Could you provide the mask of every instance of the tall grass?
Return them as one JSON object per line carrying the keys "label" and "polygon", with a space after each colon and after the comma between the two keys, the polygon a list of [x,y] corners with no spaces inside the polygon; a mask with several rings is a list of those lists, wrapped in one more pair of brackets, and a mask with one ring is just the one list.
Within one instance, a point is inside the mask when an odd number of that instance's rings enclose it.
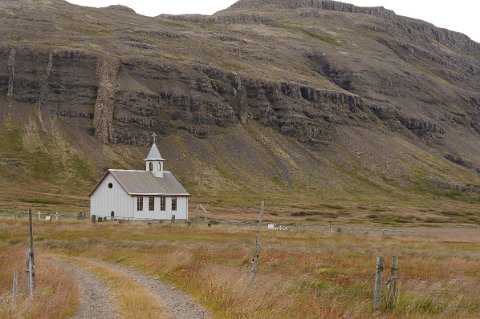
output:
{"label": "tall grass", "polygon": [[[255,235],[255,230],[218,226],[209,229],[198,226],[189,228],[181,226],[136,224],[95,224],[75,222],[71,223],[36,223],[36,234],[44,239],[38,243],[39,254],[51,254],[95,258],[125,265],[177,286],[210,309],[219,318],[370,318],[374,316],[371,305],[375,256],[382,255],[387,262],[384,276],[388,276],[389,257],[394,254],[399,256],[400,293],[398,306],[392,310],[382,307],[379,316],[386,317],[435,318],[475,318],[480,311],[480,300],[477,296],[477,290],[480,285],[480,235],[476,229],[430,229],[421,237],[410,236],[356,235],[345,233],[319,233],[266,231],[262,233],[259,272],[254,278],[250,272],[250,261]],[[6,231],[0,245],[26,235],[13,227],[5,227],[0,220],[0,230]],[[7,225],[15,226],[13,221]]]}
{"label": "tall grass", "polygon": [[[73,315],[78,304],[78,287],[68,272],[51,261],[42,258],[38,258],[36,262],[37,269],[36,276],[36,287],[33,298],[27,298],[25,288],[25,260],[24,249],[17,246],[0,250],[0,318],[28,318],[49,319],[66,318]],[[15,303],[13,302],[12,297],[13,271],[15,269],[19,272],[17,296]]]}

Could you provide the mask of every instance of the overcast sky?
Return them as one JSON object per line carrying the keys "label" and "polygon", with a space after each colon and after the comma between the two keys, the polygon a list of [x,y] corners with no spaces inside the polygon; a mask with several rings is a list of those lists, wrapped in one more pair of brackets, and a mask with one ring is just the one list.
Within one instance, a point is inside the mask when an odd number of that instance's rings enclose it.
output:
{"label": "overcast sky", "polygon": [[[432,23],[438,26],[467,34],[474,40],[480,43],[480,0],[462,0],[450,1],[428,0],[349,0],[344,2],[352,3],[359,6],[383,6],[394,11],[398,14],[424,20]],[[197,13],[206,14],[212,14],[217,11],[224,9],[233,4],[237,0],[156,0],[66,0],[69,2],[77,4],[97,7],[117,4],[121,4],[130,7],[140,14],[151,16],[155,16],[162,13],[175,14]]]}

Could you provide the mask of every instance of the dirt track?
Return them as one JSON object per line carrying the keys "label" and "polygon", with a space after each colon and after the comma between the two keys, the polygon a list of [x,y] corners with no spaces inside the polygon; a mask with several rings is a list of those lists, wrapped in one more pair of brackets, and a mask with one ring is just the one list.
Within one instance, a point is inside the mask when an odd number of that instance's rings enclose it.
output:
{"label": "dirt track", "polygon": [[[149,276],[129,268],[115,264],[91,259],[87,260],[121,272],[125,274],[145,288],[151,291],[160,297],[164,303],[169,318],[176,319],[206,319],[211,317],[211,314],[200,305],[195,303],[192,299],[180,290],[176,288],[161,282]],[[64,262],[58,262],[63,266],[72,270],[80,287],[81,297],[81,304],[74,319],[92,318],[113,319],[120,318],[114,302],[108,289],[103,282],[94,275],[83,269],[79,266]]]}
{"label": "dirt track", "polygon": [[73,319],[89,319],[93,318],[112,319],[116,319],[120,318],[113,299],[109,290],[104,283],[93,274],[90,273],[78,266],[73,264],[61,261],[56,261],[60,266],[72,271],[80,289],[80,293],[81,303]]}
{"label": "dirt track", "polygon": [[180,290],[174,287],[161,282],[149,276],[129,268],[116,264],[97,261],[105,266],[110,267],[116,270],[123,272],[143,286],[157,294],[163,300],[168,313],[168,316],[173,319],[203,319],[210,318],[211,314],[204,309],[201,305],[197,304],[188,296]]}

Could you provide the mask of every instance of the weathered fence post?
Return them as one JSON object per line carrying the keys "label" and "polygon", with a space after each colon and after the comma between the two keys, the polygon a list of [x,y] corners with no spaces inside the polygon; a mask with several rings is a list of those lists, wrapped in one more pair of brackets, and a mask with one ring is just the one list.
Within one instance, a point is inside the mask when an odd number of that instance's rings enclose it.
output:
{"label": "weathered fence post", "polygon": [[264,210],[264,200],[263,202],[262,200],[261,205],[259,220],[259,224],[256,235],[255,249],[254,250],[252,260],[252,272],[255,274],[257,271],[257,265],[259,257],[260,249],[261,249],[260,242],[260,233],[262,226]]}
{"label": "weathered fence post", "polygon": [[32,287],[32,292],[35,287],[35,264],[34,251],[34,247],[33,228],[32,215],[31,208],[29,211],[29,225],[30,245],[30,257],[31,275],[32,279],[31,283]]}
{"label": "weathered fence post", "polygon": [[383,257],[377,257],[376,264],[375,276],[374,297],[374,303],[373,308],[375,312],[379,309],[381,300],[381,293],[382,279],[384,263]]}
{"label": "weathered fence post", "polygon": [[387,305],[389,308],[393,308],[395,306],[397,290],[397,278],[398,264],[398,260],[397,256],[392,256],[391,270],[391,274],[389,279],[387,282],[387,288],[388,292],[387,299]]}
{"label": "weathered fence post", "polygon": [[35,285],[35,271],[34,254],[33,225],[31,208],[29,211],[29,235],[30,247],[27,251],[26,262],[26,290],[29,297],[33,297],[33,292]]}
{"label": "weathered fence post", "polygon": [[29,297],[33,296],[33,282],[32,271],[31,254],[31,250],[29,249],[27,250],[26,259],[26,293]]}
{"label": "weathered fence post", "polygon": [[14,269],[13,272],[13,276],[12,293],[12,302],[13,308],[15,311],[16,305],[16,296],[17,292],[18,278],[18,274],[16,269]]}

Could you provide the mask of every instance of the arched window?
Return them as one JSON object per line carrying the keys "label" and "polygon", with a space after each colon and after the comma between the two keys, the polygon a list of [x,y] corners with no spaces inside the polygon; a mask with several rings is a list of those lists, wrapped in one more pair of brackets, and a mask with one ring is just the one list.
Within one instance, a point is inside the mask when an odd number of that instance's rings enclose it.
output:
{"label": "arched window", "polygon": [[151,161],[149,164],[149,171],[153,171],[153,164]]}
{"label": "arched window", "polygon": [[158,170],[161,171],[162,171],[162,165],[160,161],[158,164]]}

